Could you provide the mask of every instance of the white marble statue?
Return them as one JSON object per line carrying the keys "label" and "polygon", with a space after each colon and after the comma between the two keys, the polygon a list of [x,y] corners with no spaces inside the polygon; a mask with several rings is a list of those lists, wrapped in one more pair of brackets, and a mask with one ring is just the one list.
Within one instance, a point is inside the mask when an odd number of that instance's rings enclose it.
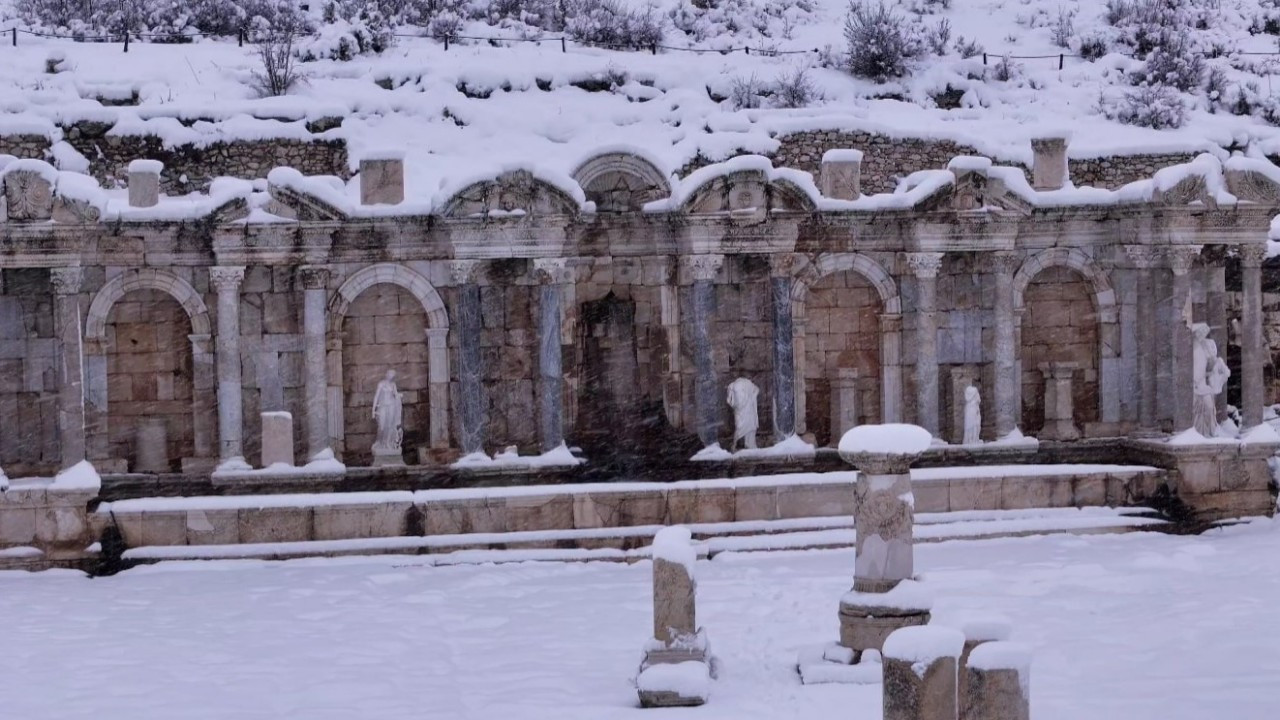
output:
{"label": "white marble statue", "polygon": [[377,426],[377,431],[373,448],[374,452],[400,452],[403,438],[402,419],[402,395],[395,383],[396,371],[388,370],[384,379],[378,384],[373,402],[372,413]]}
{"label": "white marble statue", "polygon": [[758,412],[757,401],[759,389],[753,382],[743,376],[728,385],[727,402],[733,410],[735,427],[733,439],[729,450],[735,450],[741,438],[746,449],[756,449],[756,435],[758,428]]}
{"label": "white marble statue", "polygon": [[1230,375],[1230,371],[1223,359],[1218,357],[1216,343],[1209,338],[1210,328],[1206,323],[1196,323],[1191,327],[1194,339],[1193,359],[1193,426],[1198,433],[1207,438],[1215,437],[1218,427],[1216,413],[1215,396],[1221,393]]}
{"label": "white marble statue", "polygon": [[981,426],[981,403],[980,392],[975,386],[970,385],[965,389],[964,398],[963,444],[976,444],[981,442],[980,436]]}

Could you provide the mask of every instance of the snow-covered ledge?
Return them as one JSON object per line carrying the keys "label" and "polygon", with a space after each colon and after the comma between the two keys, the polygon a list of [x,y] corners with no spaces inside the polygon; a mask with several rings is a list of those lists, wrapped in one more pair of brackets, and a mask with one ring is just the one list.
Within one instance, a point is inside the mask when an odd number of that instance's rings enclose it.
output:
{"label": "snow-covered ledge", "polygon": [[76,565],[92,556],[90,548],[94,541],[88,510],[89,503],[98,497],[101,485],[99,475],[89,462],[81,461],[52,478],[18,478],[0,484],[0,553],[23,558],[25,567],[40,567],[54,565]]}

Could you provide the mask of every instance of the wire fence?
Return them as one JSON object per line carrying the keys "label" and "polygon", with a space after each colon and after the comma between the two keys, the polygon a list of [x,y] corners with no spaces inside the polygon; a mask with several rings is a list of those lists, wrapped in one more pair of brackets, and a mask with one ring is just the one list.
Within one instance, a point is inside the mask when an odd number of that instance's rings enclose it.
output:
{"label": "wire fence", "polygon": [[[443,35],[396,33],[392,37],[440,41],[445,51],[462,41],[484,42],[496,46],[506,44],[525,43],[557,45],[562,53],[567,53],[571,45],[577,47],[652,53],[676,52],[729,55],[737,53],[767,57],[818,54],[821,48],[780,49],[762,46],[693,47],[654,43],[643,45],[595,42],[562,35],[530,37],[486,36],[454,34]],[[93,43],[121,43],[124,52],[128,53],[131,41],[148,41],[159,44],[185,44],[204,37],[228,37],[224,34],[195,32],[173,33],[142,33],[132,32],[91,36],[79,34],[70,35],[36,31],[15,27],[0,32],[0,37],[8,33],[13,47],[19,46],[19,35]],[[1081,54],[1064,52],[1054,54],[1026,55],[992,52],[981,52],[983,66],[997,62],[1013,60],[1041,60],[1056,61],[1059,70],[1065,69],[1066,60],[1090,60]],[[1280,57],[1280,50],[1274,51],[1235,51],[1227,54],[1237,56]],[[236,37],[239,47],[268,39],[255,37],[242,29]],[[1200,53],[1202,57],[1210,58],[1208,54]],[[1119,52],[1131,57],[1133,53]]]}

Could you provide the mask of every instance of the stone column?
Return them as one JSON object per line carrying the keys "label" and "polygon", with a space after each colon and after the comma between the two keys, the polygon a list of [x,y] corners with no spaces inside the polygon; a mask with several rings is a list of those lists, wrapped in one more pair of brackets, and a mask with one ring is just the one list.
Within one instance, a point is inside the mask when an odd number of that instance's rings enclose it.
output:
{"label": "stone column", "polygon": [[944,254],[933,252],[907,253],[907,262],[910,270],[917,280],[916,335],[916,371],[917,423],[937,438],[939,432],[939,396],[937,350],[936,280]]}
{"label": "stone column", "polygon": [[996,252],[991,257],[995,287],[995,328],[994,341],[995,383],[994,391],[995,433],[997,439],[1006,437],[1018,429],[1020,413],[1018,387],[1021,381],[1017,372],[1017,347],[1015,327],[1014,275],[1020,263],[1020,257],[1014,252]]}
{"label": "stone column", "polygon": [[1173,277],[1170,311],[1172,339],[1172,382],[1174,394],[1173,430],[1176,434],[1193,426],[1193,389],[1192,366],[1193,340],[1189,326],[1190,322],[1191,270],[1202,246],[1197,245],[1168,248],[1168,261]]}
{"label": "stone column", "polygon": [[775,441],[780,441],[796,433],[795,362],[794,323],[792,304],[792,279],[791,272],[794,262],[793,257],[788,255],[773,258],[770,281],[773,315],[773,348],[774,404],[773,413]]}
{"label": "stone column", "polygon": [[[1243,282],[1242,323],[1241,331],[1242,415],[1243,429],[1251,428],[1261,424],[1263,416],[1264,392],[1264,379],[1263,372],[1266,361],[1263,321],[1261,267],[1266,251],[1265,244],[1249,244],[1240,247]],[[1226,355],[1226,348],[1223,344],[1219,350],[1221,355]]]}
{"label": "stone column", "polygon": [[1137,436],[1153,436],[1159,434],[1159,422],[1157,417],[1158,363],[1156,304],[1156,271],[1160,258],[1157,250],[1148,246],[1129,245],[1124,248],[1132,266],[1138,272],[1137,303],[1137,317],[1138,333],[1137,342],[1138,356],[1137,369],[1139,392],[1139,404]]}
{"label": "stone column", "polygon": [[962,695],[966,700],[959,715],[959,720],[1029,720],[1030,649],[1021,643],[998,641],[981,644],[970,654],[961,679]]}
{"label": "stone column", "polygon": [[195,458],[182,459],[184,472],[211,470],[216,464],[215,437],[217,425],[217,389],[215,352],[212,338],[210,334],[188,335],[191,345],[193,357],[192,397],[193,407],[193,429]]}
{"label": "stone column", "polygon": [[1041,440],[1068,441],[1079,439],[1081,435],[1074,421],[1073,384],[1074,373],[1081,367],[1076,362],[1042,362],[1039,368],[1044,378],[1045,388],[1044,415],[1044,426],[1040,434]]}
{"label": "stone column", "polygon": [[[883,645],[883,720],[954,720],[957,716],[957,688],[958,660],[964,641],[962,633],[955,629],[937,626],[904,627],[890,635]],[[996,716],[989,716],[986,720],[1004,720]]]}
{"label": "stone column", "polygon": [[326,356],[327,319],[326,314],[329,270],[317,267],[303,267],[300,272],[300,279],[303,291],[304,373],[304,389],[308,461],[330,448],[327,365]]}
{"label": "stone column", "polygon": [[695,364],[695,399],[698,423],[697,433],[704,446],[709,446],[717,443],[720,414],[719,396],[712,359],[710,331],[711,315],[715,302],[713,283],[723,263],[724,255],[693,255],[684,258],[692,282],[693,326],[693,353]]}
{"label": "stone column", "polygon": [[563,287],[573,281],[572,270],[567,267],[565,259],[535,259],[534,264],[535,273],[540,283],[540,310],[538,318],[539,352],[539,430],[542,450],[549,451],[564,443],[564,417],[563,398],[564,392],[562,315],[563,311]]}
{"label": "stone column", "polygon": [[[1206,304],[1205,321],[1211,328],[1210,337],[1220,350],[1220,354],[1225,357],[1229,343],[1227,309],[1227,294],[1225,286],[1225,267],[1221,264],[1203,268],[1201,273],[1206,285],[1205,292]],[[1228,393],[1224,391],[1215,396],[1216,419],[1219,423],[1226,418],[1227,398]]]}
{"label": "stone column", "polygon": [[458,338],[459,346],[459,431],[463,455],[483,452],[484,424],[481,350],[480,345],[481,321],[481,307],[480,288],[476,281],[476,274],[479,268],[479,261],[471,260],[454,261],[451,268],[454,282],[458,285],[458,304],[457,313],[459,332]]}
{"label": "stone column", "polygon": [[[687,528],[676,526],[661,529],[654,538],[652,547],[653,575],[653,639],[647,644],[637,684],[643,707],[693,706],[703,704],[707,695],[705,684],[709,680],[708,645],[705,631],[698,627],[696,616],[696,580],[694,574],[696,553],[691,543],[691,533]],[[698,678],[705,687],[695,688],[688,686],[688,679],[677,681],[677,676],[687,674],[662,667],[684,663],[697,663],[701,665]]]}
{"label": "stone column", "polygon": [[902,422],[902,408],[903,394],[901,349],[902,317],[901,313],[884,313],[878,316],[881,341],[881,376],[882,387],[881,398],[882,402],[880,422],[889,423]]}
{"label": "stone column", "polygon": [[857,385],[860,373],[857,368],[843,368],[836,369],[836,377],[831,379],[831,438],[829,444],[834,447],[838,445],[843,434],[858,424]]}
{"label": "stone column", "polygon": [[86,458],[84,395],[83,391],[84,363],[79,296],[82,284],[83,273],[80,267],[52,268],[50,274],[54,297],[54,317],[57,354],[56,364],[59,386],[57,422],[59,438],[61,468],[68,468]]}
{"label": "stone column", "polygon": [[979,620],[973,620],[965,623],[961,629],[964,636],[964,645],[959,662],[958,709],[963,718],[968,706],[967,687],[964,681],[968,659],[974,650],[981,645],[990,642],[1007,640],[1011,632],[1011,627],[1008,621],[1001,617],[995,617]]}
{"label": "stone column", "polygon": [[219,441],[219,459],[222,463],[238,459],[243,463],[242,376],[240,349],[240,287],[244,277],[245,266],[218,266],[209,269],[210,281],[217,293],[217,306],[216,353]]}

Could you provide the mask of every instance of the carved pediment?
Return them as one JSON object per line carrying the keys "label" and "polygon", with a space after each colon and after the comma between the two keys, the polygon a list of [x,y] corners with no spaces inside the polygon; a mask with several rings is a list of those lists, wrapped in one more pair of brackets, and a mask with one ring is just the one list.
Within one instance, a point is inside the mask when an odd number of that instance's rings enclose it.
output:
{"label": "carved pediment", "polygon": [[1032,205],[1021,197],[1009,191],[1003,180],[997,177],[991,177],[981,172],[959,172],[954,183],[942,187],[916,204],[917,209],[928,212],[945,211],[969,212],[992,211],[1003,211],[1026,215],[1030,214]]}
{"label": "carved pediment", "polygon": [[495,179],[473,183],[454,195],[446,204],[443,214],[450,217],[498,216],[522,214],[528,216],[553,215],[576,215],[579,209],[579,203],[566,192],[536,177],[527,170],[507,172]]}
{"label": "carved pediment", "polygon": [[1205,178],[1199,175],[1191,175],[1179,181],[1167,190],[1157,187],[1153,189],[1151,201],[1155,204],[1170,206],[1183,206],[1199,201],[1207,207],[1217,208],[1217,201],[1208,193]]}
{"label": "carved pediment", "polygon": [[40,172],[25,169],[9,171],[3,178],[5,203],[9,222],[40,222],[50,220],[53,212],[54,196],[53,185]]}
{"label": "carved pediment", "polygon": [[597,212],[629,212],[641,210],[646,203],[670,196],[670,185],[665,176],[652,164],[640,157],[627,153],[607,153],[591,159],[581,165],[572,175],[582,188],[588,200],[595,203]]}
{"label": "carved pediment", "polygon": [[[344,212],[316,196],[288,187],[269,184],[268,191],[272,199],[267,208],[272,214],[301,221],[337,221],[347,218]],[[221,206],[215,213],[222,212]]]}
{"label": "carved pediment", "polygon": [[1240,200],[1244,201],[1270,205],[1280,205],[1280,185],[1262,172],[1247,170],[1226,170],[1225,175],[1225,181],[1229,192]]}
{"label": "carved pediment", "polygon": [[757,170],[745,170],[711,178],[693,191],[684,205],[685,212],[692,214],[728,213],[735,218],[763,222],[771,211],[809,212],[815,209],[812,201],[804,191],[793,183],[786,180],[769,181],[765,173]]}
{"label": "carved pediment", "polygon": [[100,210],[89,202],[82,199],[75,199],[64,196],[58,196],[54,199],[51,216],[55,222],[69,224],[86,224],[98,222],[101,215]]}

